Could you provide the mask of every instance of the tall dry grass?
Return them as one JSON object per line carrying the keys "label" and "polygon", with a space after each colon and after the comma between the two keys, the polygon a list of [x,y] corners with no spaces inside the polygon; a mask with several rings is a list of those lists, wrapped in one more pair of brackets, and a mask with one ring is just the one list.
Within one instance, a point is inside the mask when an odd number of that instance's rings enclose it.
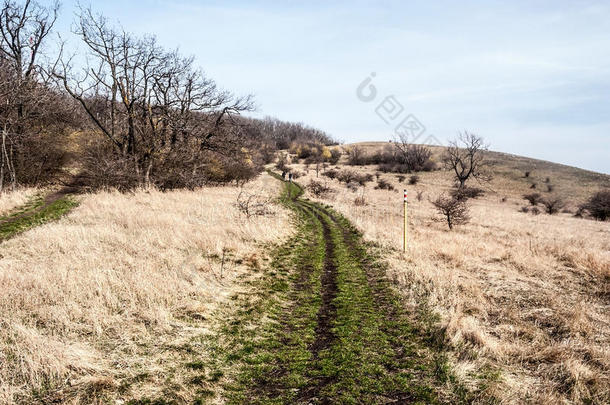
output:
{"label": "tall dry grass", "polygon": [[[392,183],[397,191],[374,190],[374,182],[355,192],[349,191],[344,185],[321,176],[317,179],[327,183],[336,192],[322,200],[342,212],[362,231],[367,240],[378,242],[387,248],[391,275],[415,312],[425,302],[441,317],[437,327],[444,332],[445,342],[451,349],[454,368],[463,381],[483,389],[477,402],[488,403],[493,397],[506,404],[591,403],[610,403],[610,223],[574,218],[569,214],[535,216],[519,212],[522,190],[517,187],[511,188],[511,180],[497,177],[489,188],[501,189],[471,202],[471,223],[449,232],[446,223],[435,221],[436,213],[428,200],[451,188],[450,174],[439,171],[420,174],[421,183],[411,186],[399,183],[395,174],[381,174],[381,178]],[[410,195],[408,253],[402,254],[402,188],[407,188]],[[316,175],[310,168],[308,174],[297,180],[306,185]],[[363,195],[367,205],[355,205],[355,199]],[[372,173],[374,168],[355,168],[348,169]],[[308,170],[302,165],[295,165],[301,172]],[[416,200],[417,191],[422,193],[422,201]],[[481,387],[481,376],[489,382]],[[493,377],[499,369],[499,379]]]}
{"label": "tall dry grass", "polygon": [[[206,331],[211,322],[211,313],[237,288],[236,279],[249,272],[264,259],[260,244],[281,241],[290,233],[289,215],[281,208],[272,206],[273,215],[245,218],[234,205],[239,191],[236,187],[219,187],[188,191],[139,191],[132,194],[105,192],[80,197],[82,204],[62,220],[33,229],[0,245],[0,403],[31,402],[35,395],[48,401],[69,402],[109,402],[120,389],[122,398],[156,396],[179,360],[175,349]],[[245,187],[250,191],[266,195],[277,195],[280,183],[265,174]],[[177,386],[176,394],[188,399],[190,393]],[[138,386],[122,387],[123,381],[130,381]]]}
{"label": "tall dry grass", "polygon": [[13,191],[7,190],[0,193],[0,217],[5,215],[16,208],[26,203],[33,197],[34,197],[39,190],[32,188],[19,188]]}

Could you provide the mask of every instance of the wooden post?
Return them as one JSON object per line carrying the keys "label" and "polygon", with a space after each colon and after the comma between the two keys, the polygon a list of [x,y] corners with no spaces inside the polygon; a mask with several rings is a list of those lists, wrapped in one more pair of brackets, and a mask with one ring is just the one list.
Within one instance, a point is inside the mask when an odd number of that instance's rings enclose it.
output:
{"label": "wooden post", "polygon": [[403,232],[404,230],[403,239],[403,252],[406,252],[407,242],[407,191],[405,188],[404,193],[404,200],[403,213],[404,219]]}

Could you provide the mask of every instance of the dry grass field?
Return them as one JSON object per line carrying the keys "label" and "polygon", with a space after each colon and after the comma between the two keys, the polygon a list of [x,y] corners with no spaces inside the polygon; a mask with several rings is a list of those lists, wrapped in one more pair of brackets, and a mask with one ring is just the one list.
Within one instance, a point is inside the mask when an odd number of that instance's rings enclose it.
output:
{"label": "dry grass field", "polygon": [[[349,191],[343,184],[320,175],[317,180],[327,183],[335,192],[322,199],[310,198],[328,203],[345,215],[362,231],[367,240],[382,244],[387,252],[390,273],[414,310],[428,306],[441,317],[436,327],[443,331],[456,374],[469,385],[480,389],[479,403],[489,403],[492,398],[507,404],[610,403],[610,223],[576,218],[569,213],[531,215],[518,211],[525,204],[520,196],[531,191],[531,181],[544,185],[548,176],[554,187],[553,193],[566,197],[572,210],[590,194],[610,184],[610,177],[550,163],[490,153],[494,179],[484,187],[487,191],[485,196],[471,202],[471,222],[449,232],[446,224],[438,221],[433,207],[429,200],[452,187],[450,173],[443,171],[421,173],[418,185],[399,183],[396,174],[379,174],[395,187],[396,191],[374,190],[375,181],[356,191]],[[408,252],[402,253],[402,188],[410,194]],[[305,175],[296,180],[305,185],[317,177],[314,169],[293,163],[294,168]],[[355,167],[339,165],[339,168],[375,174],[375,167]],[[372,151],[384,144],[368,143],[360,146]],[[355,198],[363,195],[367,205],[355,205]],[[532,170],[529,178],[523,178],[525,170]],[[415,197],[421,192],[421,202]]]}
{"label": "dry grass field", "polygon": [[32,198],[36,195],[37,191],[35,188],[22,188],[12,191],[7,191],[0,194],[0,217],[3,216],[12,210],[17,207],[25,204]]}
{"label": "dry grass field", "polygon": [[[109,403],[114,398],[139,398],[157,394],[177,365],[182,369],[180,345],[205,332],[211,323],[210,315],[238,286],[236,280],[265,259],[260,244],[285,240],[291,231],[288,213],[273,204],[270,215],[247,218],[234,206],[239,188],[227,186],[175,192],[142,191],[126,194],[107,192],[79,196],[80,205],[61,220],[32,229],[0,244],[0,403],[60,402],[65,403]],[[281,183],[264,174],[244,188],[261,195],[276,196]],[[27,191],[3,195],[0,207],[4,211],[23,202],[30,196]],[[191,394],[178,384],[174,392],[186,401]]]}

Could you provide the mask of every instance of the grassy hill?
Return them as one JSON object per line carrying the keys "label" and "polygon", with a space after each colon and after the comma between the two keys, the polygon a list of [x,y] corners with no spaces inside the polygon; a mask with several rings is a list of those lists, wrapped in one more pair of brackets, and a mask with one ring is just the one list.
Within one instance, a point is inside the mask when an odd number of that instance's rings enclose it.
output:
{"label": "grassy hill", "polygon": [[[489,183],[471,184],[486,189],[485,195],[470,202],[470,223],[449,231],[429,201],[453,188],[452,174],[444,170],[417,173],[420,181],[411,186],[397,174],[379,172],[376,166],[346,166],[344,160],[331,169],[352,171],[372,175],[373,181],[355,189],[327,177],[301,162],[291,164],[301,175],[298,180],[306,186],[314,180],[325,184],[331,191],[320,197],[309,195],[312,199],[329,204],[349,218],[364,234],[365,239],[385,248],[389,274],[410,305],[415,318],[430,307],[440,318],[430,321],[431,334],[447,349],[455,371],[478,395],[479,403],[607,403],[610,399],[608,388],[610,381],[610,323],[607,316],[610,294],[610,223],[573,217],[575,208],[593,193],[610,185],[610,176],[552,163],[490,151],[487,156],[493,178]],[[552,215],[520,212],[527,203],[521,195],[538,190],[543,196],[559,195],[568,202],[567,211]],[[408,250],[402,253],[402,188],[409,193]],[[343,147],[359,146],[370,154],[388,144],[368,142]],[[391,184],[394,190],[376,189],[377,178]],[[434,158],[438,159],[443,148],[434,147]],[[531,189],[531,183],[537,183],[536,190]]]}
{"label": "grassy hill", "polygon": [[[300,252],[303,260],[323,260],[297,248],[307,241],[295,233],[295,217],[273,198],[280,196],[281,183],[266,173],[245,186],[245,195],[237,185],[165,192],[144,189],[132,193],[102,192],[76,196],[80,205],[59,220],[40,225],[0,243],[0,363],[0,403],[106,403],[120,400],[129,403],[191,403],[202,398],[212,403],[224,403],[226,392],[242,374],[237,354],[256,366],[261,360],[250,344],[258,331],[278,330],[276,313],[254,314],[250,308],[265,308],[267,290],[275,289],[279,270],[271,265],[270,256],[288,257]],[[480,185],[486,194],[469,202],[470,222],[449,231],[429,201],[454,187],[449,171],[419,172],[417,184],[408,184],[409,176],[379,172],[375,166],[347,166],[344,157],[337,164],[319,171],[292,156],[290,166],[308,198],[343,215],[363,236],[365,251],[373,251],[397,296],[422,347],[430,347],[434,385],[461,389],[459,397],[475,403],[609,403],[610,378],[610,223],[574,217],[575,208],[592,193],[610,185],[610,176],[557,164],[489,151],[492,181]],[[552,215],[522,212],[524,194],[534,190],[544,195],[559,195],[568,202],[568,211]],[[40,194],[40,190],[19,190],[0,195],[0,215],[9,216]],[[323,175],[329,169],[369,174],[372,181],[355,188]],[[402,188],[409,192],[408,249],[402,253]],[[272,308],[300,310],[314,321],[305,324],[315,332],[316,308],[289,306],[280,298]],[[240,205],[254,194],[253,204],[262,203],[261,215],[246,215]],[[307,305],[317,305],[317,278],[312,276]],[[318,197],[308,187],[313,180],[326,185],[330,191]],[[370,153],[388,144],[371,142],[355,144]],[[293,274],[287,265],[281,268],[289,278],[308,274],[305,266]],[[265,335],[266,349],[275,350],[279,343]],[[346,250],[338,242],[331,246],[337,258]],[[263,374],[258,376],[272,392],[277,387]],[[283,375],[283,384],[307,384],[307,380],[292,380]],[[380,179],[393,186],[391,190],[375,188]],[[337,262],[341,275],[354,277]],[[244,330],[243,335],[226,337],[234,330]],[[303,208],[313,215],[313,208],[303,201]],[[341,236],[341,226],[330,233]],[[435,146],[436,160],[443,150]],[[234,338],[243,342],[231,348]],[[248,388],[250,379],[239,383]],[[293,291],[281,290],[287,298]],[[353,304],[345,295],[343,304]],[[311,235],[323,234],[320,227]]]}
{"label": "grassy hill", "polygon": [[[533,192],[548,193],[548,184],[552,187],[553,193],[568,201],[574,206],[581,203],[599,189],[610,188],[610,175],[605,174],[547,161],[494,151],[486,151],[485,155],[492,177],[492,181],[484,186],[494,193],[520,198],[522,194]],[[386,142],[362,142],[347,145],[343,147],[359,147],[370,154],[392,145]],[[433,153],[433,160],[439,161],[445,147],[430,146]],[[535,189],[531,188],[532,184],[536,185]],[[525,177],[526,172],[529,172],[529,176]]]}

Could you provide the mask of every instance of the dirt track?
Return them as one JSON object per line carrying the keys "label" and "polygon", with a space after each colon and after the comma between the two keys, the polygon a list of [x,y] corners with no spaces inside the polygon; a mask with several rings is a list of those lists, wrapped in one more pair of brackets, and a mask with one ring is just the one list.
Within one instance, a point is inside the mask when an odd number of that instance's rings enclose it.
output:
{"label": "dirt track", "polygon": [[[463,402],[447,389],[444,376],[437,370],[444,365],[426,341],[426,337],[415,328],[403,310],[404,306],[385,275],[385,269],[364,243],[358,231],[343,217],[328,207],[300,198],[300,187],[287,183],[283,202],[297,214],[299,228],[298,235],[277,251],[272,278],[282,302],[269,311],[278,322],[270,325],[270,331],[232,330],[233,335],[252,334],[244,340],[247,350],[239,350],[239,356],[246,352],[240,383],[228,397],[230,403],[270,403],[301,404],[361,403],[366,404]],[[249,316],[255,310],[249,306],[245,311]],[[231,323],[242,324],[244,319],[234,319]],[[262,333],[266,338],[255,343]]]}

